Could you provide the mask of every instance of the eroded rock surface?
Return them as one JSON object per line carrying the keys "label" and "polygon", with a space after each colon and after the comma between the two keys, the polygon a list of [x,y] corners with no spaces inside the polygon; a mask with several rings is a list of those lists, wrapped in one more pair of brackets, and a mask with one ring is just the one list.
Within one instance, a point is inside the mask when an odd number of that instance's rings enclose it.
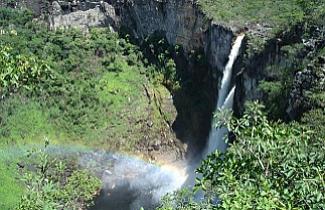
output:
{"label": "eroded rock surface", "polygon": [[156,32],[160,32],[165,35],[170,45],[179,45],[183,47],[188,54],[191,50],[203,48],[211,66],[221,71],[228,57],[233,37],[233,32],[228,28],[214,24],[199,10],[193,1],[180,1],[176,0],[160,1],[145,1],[141,0],[125,1],[93,1],[74,1],[70,2],[64,1],[53,1],[49,8],[50,16],[49,21],[50,27],[54,29],[72,27],[85,29],[96,26],[102,26],[111,27],[116,30],[125,29],[129,31],[134,37],[141,41]]}

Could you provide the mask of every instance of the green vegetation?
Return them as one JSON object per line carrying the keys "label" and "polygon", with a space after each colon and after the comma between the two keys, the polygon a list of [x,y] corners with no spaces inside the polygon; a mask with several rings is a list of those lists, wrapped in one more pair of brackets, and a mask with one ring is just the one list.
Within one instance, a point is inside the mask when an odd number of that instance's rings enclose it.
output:
{"label": "green vegetation", "polygon": [[[0,67],[2,70],[0,75],[0,79],[1,85],[0,83],[1,90],[0,95],[2,96],[7,93],[11,93],[15,92],[20,88],[30,89],[36,87],[38,83],[50,76],[49,73],[48,66],[43,63],[38,61],[36,57],[25,56],[17,55],[13,54],[12,49],[7,46],[2,46],[0,53]],[[15,34],[9,33],[13,36]]]}
{"label": "green vegetation", "polygon": [[208,188],[207,184],[213,186],[222,200],[220,207],[222,209],[248,209],[252,206],[257,209],[320,209],[324,208],[325,198],[324,190],[325,186],[324,181],[325,158],[322,148],[324,142],[324,138],[313,138],[312,131],[307,129],[300,125],[293,123],[287,125],[280,123],[273,123],[268,121],[261,111],[261,107],[256,104],[249,104],[246,112],[241,119],[232,119],[226,123],[228,128],[233,131],[238,141],[229,150],[225,155],[217,154],[211,155],[209,159],[204,161],[198,172],[202,173],[203,177],[199,184],[204,188]]}
{"label": "green vegetation", "polygon": [[[15,168],[11,165],[9,166],[5,163],[1,161],[0,164],[0,172],[1,170],[0,177],[0,182],[1,186],[0,191],[0,208],[3,209],[13,209],[18,205],[19,199],[23,194],[24,193],[23,186],[19,183],[17,181],[18,175],[19,175]],[[3,158],[3,154],[1,154],[1,158]]]}
{"label": "green vegetation", "polygon": [[[38,160],[42,162],[30,163],[23,163],[31,166],[20,169],[22,153],[11,155],[12,159],[6,157],[11,148],[28,147],[41,144],[44,139],[50,139],[53,144],[64,145],[76,145],[126,152],[133,152],[142,148],[138,144],[142,145],[143,138],[147,139],[146,145],[153,141],[167,129],[166,120],[170,117],[161,113],[160,100],[168,97],[169,93],[162,83],[168,79],[161,80],[165,67],[169,69],[169,75],[174,68],[174,63],[170,61],[164,66],[157,67],[143,62],[143,57],[140,51],[126,39],[121,38],[107,29],[92,29],[87,33],[72,29],[66,30],[48,31],[45,24],[32,20],[33,14],[26,10],[16,10],[1,8],[0,13],[0,147],[1,154],[0,163],[0,178],[1,188],[0,203],[1,209],[15,209],[19,203],[19,209],[83,209],[90,204],[98,189],[98,180],[92,175],[76,167],[67,167],[59,170],[70,171],[74,173],[58,174],[57,164],[70,165],[72,160],[55,160],[42,151],[40,155],[32,155],[31,160]],[[37,169],[43,164],[49,164],[46,171]],[[18,181],[22,175],[24,180]],[[5,190],[11,193],[1,193]]]}
{"label": "green vegetation", "polygon": [[154,34],[145,39],[145,43],[142,43],[142,48],[146,57],[147,58],[156,65],[157,69],[151,69],[151,73],[147,75],[150,77],[154,77],[153,80],[157,83],[161,83],[174,93],[178,91],[180,87],[181,77],[182,77],[181,73],[177,71],[175,61],[171,58],[176,58],[181,55],[182,50],[180,46],[173,46],[169,45],[168,41],[158,33],[154,33]]}
{"label": "green vegetation", "polygon": [[217,22],[226,25],[241,28],[246,27],[250,30],[248,36],[250,45],[249,54],[253,53],[260,52],[268,39],[273,38],[285,31],[290,30],[291,26],[302,24],[307,20],[312,19],[322,19],[321,14],[324,14],[325,2],[322,0],[312,0],[310,1],[302,0],[228,0],[198,0],[199,5],[208,16],[212,18]]}
{"label": "green vegetation", "polygon": [[[27,10],[13,12],[12,9],[8,8],[1,8],[0,19],[0,26],[3,27],[3,26],[7,27],[13,24],[17,25],[23,25],[30,21],[31,20],[33,16],[32,12],[31,12]],[[9,2],[10,0],[6,1]]]}
{"label": "green vegetation", "polygon": [[[230,25],[241,26],[245,23],[251,24],[262,23],[273,29],[264,34],[270,38],[279,37],[283,38],[283,45],[277,50],[278,60],[269,64],[263,73],[265,80],[259,84],[259,88],[263,95],[262,99],[265,107],[255,103],[248,104],[244,114],[240,119],[232,117],[231,113],[225,112],[217,113],[216,117],[218,122],[217,126],[226,126],[230,131],[234,141],[225,154],[216,152],[203,161],[201,166],[197,171],[200,175],[194,190],[182,191],[165,197],[159,209],[296,209],[325,209],[325,158],[324,154],[325,124],[325,96],[324,81],[325,55],[324,51],[325,1],[207,1],[201,0],[200,5],[217,21]],[[201,194],[202,190],[207,196],[200,202],[194,199],[196,191]],[[260,40],[256,35],[249,35],[249,39],[254,38],[256,42],[247,47],[255,48]],[[299,25],[298,29],[291,30],[293,25]],[[260,42],[259,47],[263,46],[265,42]]]}
{"label": "green vegetation", "polygon": [[48,155],[45,150],[49,143],[45,143],[45,148],[31,151],[24,163],[24,167],[32,167],[36,169],[32,171],[25,171],[21,179],[27,187],[26,193],[22,197],[17,209],[22,210],[31,209],[29,210],[48,209],[83,209],[91,205],[95,193],[99,191],[100,187],[100,180],[90,174],[86,171],[82,171],[75,168],[71,161],[54,159],[55,158]]}
{"label": "green vegetation", "polygon": [[247,0],[243,1],[239,0],[199,0],[198,2],[206,13],[217,21],[224,23],[235,24],[239,26],[243,26],[247,23],[249,24],[264,23],[272,27],[278,27],[278,30],[285,26],[301,21],[304,16],[304,12],[302,7],[300,6],[299,1],[293,0]]}
{"label": "green vegetation", "polygon": [[[202,164],[198,171],[202,176],[198,180],[196,190],[204,190],[208,196],[202,203],[194,202],[188,195],[179,193],[172,197],[178,200],[173,201],[167,197],[160,209],[324,209],[325,199],[325,179],[324,175],[325,165],[325,158],[323,150],[324,146],[324,136],[315,136],[316,130],[312,130],[308,127],[294,123],[286,124],[278,122],[270,122],[261,110],[265,108],[257,103],[252,103],[247,106],[246,111],[243,117],[239,119],[234,118],[224,113],[217,113],[218,126],[226,126],[233,132],[236,137],[236,141],[225,154],[217,153],[211,154]],[[212,195],[217,195],[221,200],[219,204],[213,205],[209,199],[213,199]]]}
{"label": "green vegetation", "polygon": [[[10,126],[19,123],[13,120],[19,117],[25,123],[24,127],[30,119],[21,118],[18,113],[9,112],[12,102],[16,105],[21,104],[23,108],[16,108],[10,110],[27,109],[23,103],[33,104],[39,113],[34,117],[40,117],[39,122],[45,126],[47,124],[51,127],[54,141],[64,141],[68,138],[84,144],[101,146],[108,142],[111,149],[116,147],[122,150],[130,150],[135,143],[139,140],[139,136],[130,135],[125,128],[139,120],[149,117],[153,118],[157,131],[163,123],[162,117],[157,114],[158,110],[155,104],[149,105],[150,101],[145,92],[145,87],[154,93],[156,86],[159,90],[162,82],[158,81],[154,87],[145,75],[152,74],[157,74],[151,78],[160,78],[154,66],[146,67],[142,62],[142,56],[136,47],[124,39],[119,38],[117,34],[112,33],[105,29],[92,29],[88,34],[84,34],[80,31],[71,29],[66,31],[48,31],[42,23],[33,22],[27,11],[10,12],[7,8],[0,12],[4,18],[10,20],[11,25],[7,25],[7,21],[2,23],[3,31],[0,43],[2,49],[1,63],[2,67],[0,84],[5,98],[2,102],[2,109],[7,109],[1,122],[7,135],[15,132],[10,130]],[[132,115],[128,110],[132,105],[139,111],[137,116]],[[133,133],[141,133],[140,125],[134,127]],[[36,131],[41,136],[47,134],[47,130],[43,132]],[[169,62],[166,68],[173,67]],[[151,116],[142,116],[146,112]],[[16,133],[13,138],[18,141]],[[7,95],[14,95],[16,96],[5,97]],[[153,113],[147,112],[149,108]],[[30,125],[35,128],[35,123]],[[21,130],[18,124],[17,129]]]}
{"label": "green vegetation", "polygon": [[[128,37],[122,38],[106,29],[94,28],[85,33],[76,29],[48,31],[45,24],[32,20],[33,14],[26,10],[15,10],[0,8],[0,203],[0,209],[84,209],[90,206],[100,187],[100,182],[93,174],[81,169],[72,156],[59,158],[46,152],[49,138],[54,144],[65,145],[80,144],[84,146],[130,152],[148,145],[159,135],[165,135],[166,123],[170,124],[174,113],[163,113],[162,109],[166,104],[163,100],[169,96],[168,89],[174,94],[179,94],[180,104],[205,110],[204,94],[193,81],[187,81],[185,70],[177,69],[173,59],[182,54],[179,46],[171,46],[161,37],[149,37],[142,45],[146,60],[138,48],[129,42]],[[267,109],[257,103],[249,103],[244,114],[239,120],[228,113],[217,113],[218,126],[225,126],[231,131],[234,141],[226,154],[214,153],[208,157],[197,171],[200,175],[194,190],[185,190],[166,196],[158,210],[183,209],[325,209],[325,156],[324,152],[325,126],[325,83],[324,79],[325,55],[324,41],[325,13],[325,2],[317,0],[308,1],[300,0],[198,0],[199,4],[206,13],[220,23],[241,28],[247,26],[249,39],[248,54],[259,51],[270,38],[284,38],[278,53],[280,59],[267,67],[268,77],[258,85]],[[199,68],[206,68],[203,56],[193,52],[189,59]],[[289,121],[288,107],[294,109],[296,122],[284,123],[278,119]],[[195,200],[195,192],[205,192],[206,196],[200,203]],[[298,41],[292,38],[292,26],[299,26]],[[299,90],[299,100],[289,100],[295,89]],[[307,40],[315,45],[309,50],[307,44],[299,40]],[[192,97],[182,97],[182,95],[200,95],[194,101]],[[25,148],[35,148],[25,157]],[[39,149],[39,145],[46,138],[45,148]],[[180,115],[187,115],[189,110],[184,109]],[[187,85],[186,93],[179,90]],[[297,78],[297,71],[303,76]]]}
{"label": "green vegetation", "polygon": [[288,107],[291,106],[295,113],[295,116],[291,116],[291,120],[293,118],[299,120],[304,113],[314,109],[324,109],[324,71],[323,73],[325,59],[324,44],[321,44],[325,38],[323,33],[319,33],[313,34],[312,30],[315,28],[324,28],[325,24],[325,17],[322,22],[317,22],[311,21],[306,23],[307,27],[304,34],[299,38],[306,40],[315,40],[315,47],[311,48],[301,43],[291,43],[281,47],[279,50],[279,54],[281,57],[280,61],[274,62],[272,64],[268,65],[265,71],[267,75],[265,79],[259,84],[259,88],[262,92],[264,96],[263,101],[268,108],[267,112],[269,117],[274,120],[279,119],[289,119]]}
{"label": "green vegetation", "polygon": [[264,100],[265,105],[268,107],[267,112],[269,118],[274,119],[278,119],[285,118],[286,114],[286,110],[288,106],[288,100],[290,96],[291,89],[293,85],[294,80],[294,76],[298,69],[302,69],[304,66],[301,58],[297,59],[299,55],[304,48],[303,44],[293,44],[282,47],[280,53],[283,57],[283,61],[277,63],[273,63],[267,67],[265,71],[269,74],[271,78],[263,80],[259,85],[259,88],[263,93],[265,95]]}
{"label": "green vegetation", "polygon": [[2,114],[1,118],[1,122],[0,135],[1,144],[5,143],[10,144],[15,142],[20,143],[27,143],[36,142],[36,140],[43,140],[44,136],[48,136],[53,128],[49,123],[47,114],[46,114],[38,103],[31,101],[26,98],[16,97],[12,97],[5,102],[1,102],[0,110]]}

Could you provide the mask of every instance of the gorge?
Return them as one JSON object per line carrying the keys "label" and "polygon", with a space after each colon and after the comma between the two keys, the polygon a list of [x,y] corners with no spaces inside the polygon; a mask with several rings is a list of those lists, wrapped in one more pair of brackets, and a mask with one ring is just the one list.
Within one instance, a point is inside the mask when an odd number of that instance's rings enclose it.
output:
{"label": "gorge", "polygon": [[[182,187],[193,187],[195,183],[195,169],[201,162],[200,157],[203,158],[217,150],[221,152],[226,152],[227,143],[225,141],[228,131],[226,128],[222,128],[216,129],[214,123],[212,123],[210,134],[204,150],[194,159],[188,159],[184,161],[179,161],[170,165],[163,165],[161,169],[156,172],[147,171],[146,168],[151,168],[152,166],[148,165],[136,164],[136,168],[134,168],[130,165],[135,165],[130,160],[123,163],[118,163],[119,172],[108,172],[102,179],[106,186],[103,187],[104,194],[93,209],[97,210],[112,209],[138,209],[143,206],[146,209],[150,209],[158,203],[161,197],[166,194],[178,190]],[[245,35],[239,35],[236,39],[231,51],[228,62],[224,69],[221,86],[218,91],[219,95],[216,110],[221,109],[227,109],[232,110],[235,91],[235,86],[230,89],[231,76],[233,65],[240,51],[241,45]],[[134,178],[129,180],[126,179],[127,174],[133,174]],[[129,201],[125,201],[125,195],[131,195],[132,199]],[[145,177],[143,181],[140,177]],[[123,178],[114,178],[120,176]],[[157,182],[162,184],[157,185]],[[152,182],[149,180],[155,180]],[[149,193],[145,193],[149,190]]]}
{"label": "gorge", "polygon": [[[111,30],[122,31],[126,29],[139,45],[148,37],[157,35],[166,39],[169,45],[174,46],[178,45],[182,47],[182,57],[175,58],[176,68],[184,72],[183,77],[190,81],[195,88],[203,90],[193,94],[190,89],[183,88],[183,94],[172,93],[178,114],[172,126],[178,138],[184,143],[188,145],[186,160],[177,159],[163,163],[162,170],[134,160],[138,168],[129,168],[132,164],[132,158],[124,161],[122,157],[118,156],[116,166],[104,169],[97,173],[101,177],[103,184],[102,194],[97,202],[95,209],[128,209],[138,209],[142,207],[151,207],[165,194],[180,188],[184,184],[193,187],[195,178],[193,161],[203,154],[207,155],[216,149],[225,150],[224,146],[216,146],[219,137],[221,142],[225,133],[223,129],[220,133],[215,131],[212,118],[213,113],[216,108],[221,108],[223,104],[219,105],[225,101],[225,106],[231,109],[235,88],[230,91],[230,85],[234,85],[232,70],[240,49],[244,36],[240,34],[232,49],[234,33],[231,29],[212,23],[192,1],[174,1],[164,3],[157,1],[151,1],[144,5],[141,1],[129,2],[86,2],[77,4],[53,1],[49,7],[40,3],[27,3],[33,9],[38,8],[36,14],[49,13],[45,20],[49,22],[49,27],[53,30],[76,28],[88,31],[92,27],[107,27]],[[147,182],[151,179],[157,179],[166,184],[160,186],[153,182],[147,185],[134,184]],[[135,177],[147,177],[140,181],[118,177],[127,177],[126,173],[132,173]],[[204,55],[203,65],[199,64],[195,59],[196,53]],[[126,193],[131,197],[129,202],[123,202]],[[199,100],[205,105],[203,109],[195,103]],[[116,206],[116,199],[121,200],[120,206]],[[150,190],[146,197],[140,193]],[[207,152],[203,152],[207,141]],[[156,188],[161,189],[159,192],[151,190]],[[217,90],[221,81],[221,90]],[[160,175],[168,172],[172,175]],[[195,167],[199,165],[196,159]],[[112,186],[112,180],[117,183]],[[152,196],[152,199],[143,198]],[[110,200],[109,194],[114,199]],[[222,81],[220,75],[224,75]],[[158,156],[158,162],[162,162]],[[187,176],[191,179],[186,181]],[[187,97],[182,99],[178,97]],[[172,168],[171,172],[168,168]]]}
{"label": "gorge", "polygon": [[[207,195],[207,205],[218,205],[209,199],[210,191],[204,188],[211,187],[213,196],[225,198],[222,190],[229,189],[218,182],[227,175],[228,181],[246,167],[261,168],[262,180],[257,187],[266,185],[263,180],[270,178],[272,164],[279,164],[267,155],[268,151],[282,151],[278,148],[267,150],[273,143],[259,147],[260,141],[255,142],[256,148],[243,149],[249,157],[244,160],[257,160],[251,165],[242,163],[230,173],[228,169],[233,157],[240,162],[244,159],[239,151],[257,140],[252,137],[259,134],[253,129],[251,136],[242,136],[248,132],[239,131],[265,125],[262,129],[263,139],[284,137],[282,129],[269,130],[273,126],[279,126],[281,120],[291,125],[291,120],[309,120],[304,114],[312,110],[322,114],[324,86],[324,22],[305,24],[298,14],[292,15],[297,10],[294,4],[288,15],[299,19],[287,28],[279,29],[270,23],[247,18],[245,24],[239,20],[226,20],[227,13],[217,17],[210,14],[214,4],[208,1],[180,0],[161,0],[49,1],[44,0],[0,2],[1,7],[11,7],[17,12],[26,7],[34,12],[26,23],[23,17],[12,23],[13,15],[5,9],[1,14],[3,19],[0,26],[1,45],[5,51],[0,58],[19,52],[28,56],[12,56],[13,63],[22,63],[19,59],[33,55],[28,63],[39,65],[35,69],[42,69],[45,73],[34,74],[41,79],[30,87],[38,79],[22,79],[22,86],[14,85],[1,89],[0,111],[4,113],[0,121],[0,138],[4,143],[3,149],[19,147],[16,158],[22,158],[18,151],[28,149],[35,144],[40,147],[42,140],[46,139],[45,151],[54,156],[69,159],[68,166],[61,175],[63,180],[54,178],[53,182],[59,186],[67,184],[74,170],[84,170],[100,180],[100,187],[97,193],[74,200],[74,208],[97,210],[114,209],[154,209],[166,205],[164,196],[170,192],[173,200],[170,209],[176,209],[179,190],[192,187],[197,183]],[[228,138],[228,127],[216,128],[214,113],[227,110],[233,113],[236,123],[247,122],[238,125]],[[48,172],[34,163],[17,160],[20,174],[25,170],[36,171],[40,168],[42,180],[52,180],[55,170],[48,166]],[[252,112],[256,117],[248,118],[246,102],[258,100],[267,105],[266,116],[259,117],[259,109]],[[60,204],[55,209],[73,208],[61,197]],[[286,135],[298,140],[296,132],[305,130],[300,127]],[[180,197],[181,206],[183,201],[190,206],[192,197]],[[278,194],[269,192],[253,195],[259,197],[271,195],[277,198]],[[255,169],[231,180],[246,179],[246,174],[253,173]],[[95,205],[86,206],[86,198],[92,199]],[[0,156],[7,163],[12,156],[5,157],[8,152]],[[264,198],[279,205],[276,199]],[[217,150],[222,153],[220,157],[213,153]],[[48,147],[48,139],[55,144]],[[237,185],[238,190],[246,184]],[[260,179],[251,176],[248,180]],[[45,159],[41,152],[40,161]],[[226,7],[227,3],[217,3]]]}

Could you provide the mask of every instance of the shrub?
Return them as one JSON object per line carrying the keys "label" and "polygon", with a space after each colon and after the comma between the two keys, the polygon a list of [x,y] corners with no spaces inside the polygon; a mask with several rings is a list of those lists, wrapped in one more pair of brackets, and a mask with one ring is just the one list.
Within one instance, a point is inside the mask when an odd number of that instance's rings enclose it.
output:
{"label": "shrub", "polygon": [[47,64],[39,60],[36,56],[18,55],[14,54],[11,47],[7,46],[0,45],[1,49],[0,50],[0,92],[1,98],[10,93],[17,92],[21,88],[31,91],[35,90],[41,82],[48,78],[51,75],[49,67]]}
{"label": "shrub", "polygon": [[86,171],[77,169],[71,162],[59,160],[52,157],[45,150],[48,145],[46,141],[45,148],[32,150],[28,156],[28,161],[24,161],[24,165],[29,166],[24,169],[24,174],[22,180],[27,187],[26,191],[21,199],[17,210],[32,210],[47,209],[51,210],[60,209],[69,209],[74,210],[86,208],[91,206],[93,200],[100,188],[100,180]]}
{"label": "shrub", "polygon": [[221,200],[218,209],[321,209],[325,208],[324,179],[325,163],[324,165],[325,156],[322,150],[324,143],[324,138],[316,138],[311,134],[315,132],[295,123],[289,125],[269,122],[265,116],[261,111],[262,107],[255,103],[248,105],[246,113],[241,119],[233,119],[221,125],[226,125],[233,132],[236,137],[236,143],[231,146],[226,154],[221,154],[216,152],[203,161],[202,165],[197,171],[202,174],[202,179],[200,179],[197,186],[207,191],[212,191],[217,193]]}
{"label": "shrub", "polygon": [[[181,191],[165,197],[159,209],[165,210],[174,209],[257,209],[325,209],[325,185],[324,174],[325,170],[324,136],[314,135],[319,130],[311,127],[305,127],[296,123],[286,124],[279,122],[270,122],[261,109],[265,108],[257,103],[249,103],[244,116],[239,119],[230,116],[229,112],[220,112],[216,114],[218,120],[217,127],[226,126],[237,139],[224,154],[216,152],[207,157],[197,171],[199,174],[195,188],[197,194],[189,193],[185,194]],[[196,199],[203,191],[206,197],[202,200]],[[218,199],[212,197],[218,195]]]}

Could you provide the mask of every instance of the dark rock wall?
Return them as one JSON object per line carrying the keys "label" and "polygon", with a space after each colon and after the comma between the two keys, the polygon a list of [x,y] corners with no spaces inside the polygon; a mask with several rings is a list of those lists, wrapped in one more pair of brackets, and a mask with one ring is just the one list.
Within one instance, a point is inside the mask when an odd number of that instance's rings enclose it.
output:
{"label": "dark rock wall", "polygon": [[53,1],[51,4],[50,26],[54,29],[59,28],[72,27],[111,26],[117,30],[121,28],[127,28],[132,35],[140,41],[144,39],[155,32],[160,31],[164,32],[169,44],[174,45],[181,45],[188,54],[192,50],[203,48],[209,59],[209,63],[212,68],[218,68],[221,72],[227,59],[230,49],[233,36],[233,32],[229,29],[219,25],[213,25],[197,7],[196,4],[189,0],[177,0],[159,1],[155,0],[147,1],[142,0],[122,1],[94,1],[80,1],[77,3],[73,3],[65,1]]}
{"label": "dark rock wall", "polygon": [[[187,77],[191,84],[182,87],[182,92],[174,95],[174,99],[178,114],[173,127],[175,128],[179,138],[184,140],[184,142],[196,142],[197,145],[203,145],[208,136],[211,127],[212,113],[214,110],[217,97],[218,84],[221,79],[223,69],[228,59],[232,43],[234,32],[230,29],[213,23],[200,11],[195,3],[191,0],[122,0],[90,1],[87,0],[83,1],[47,1],[45,10],[49,25],[53,29],[74,27],[87,30],[90,27],[100,26],[109,27],[113,30],[118,31],[123,28],[127,28],[131,35],[140,42],[157,31],[163,33],[170,45],[178,45],[182,46],[184,53],[185,65],[181,66],[188,72]],[[191,55],[199,52],[204,54],[206,64],[202,65],[198,65],[192,61]]]}
{"label": "dark rock wall", "polygon": [[[170,45],[181,45],[184,50],[184,56],[186,60],[186,66],[190,80],[192,81],[191,88],[184,87],[184,93],[175,95],[174,101],[187,102],[187,105],[175,102],[179,115],[174,124],[178,125],[182,124],[186,126],[181,128],[180,137],[186,139],[183,141],[193,141],[203,145],[208,136],[210,128],[213,113],[216,104],[218,88],[224,67],[228,59],[234,37],[236,32],[226,27],[214,23],[206,17],[192,0],[110,0],[100,1],[96,0],[72,1],[26,1],[26,5],[39,13],[37,6],[43,8],[42,11],[46,13],[49,25],[53,29],[75,27],[87,30],[88,28],[97,26],[108,27],[117,31],[126,27],[134,38],[141,42],[147,37],[158,31],[163,32]],[[253,77],[249,76],[249,73],[242,74],[247,76],[243,76],[237,86],[238,95],[237,104],[240,109],[244,100],[255,94],[255,68],[251,67],[249,72],[253,72]],[[190,57],[195,51],[199,51],[204,54],[206,64],[201,66],[193,64]],[[241,65],[238,60],[235,65],[238,73]],[[245,97],[240,96],[244,93]]]}

